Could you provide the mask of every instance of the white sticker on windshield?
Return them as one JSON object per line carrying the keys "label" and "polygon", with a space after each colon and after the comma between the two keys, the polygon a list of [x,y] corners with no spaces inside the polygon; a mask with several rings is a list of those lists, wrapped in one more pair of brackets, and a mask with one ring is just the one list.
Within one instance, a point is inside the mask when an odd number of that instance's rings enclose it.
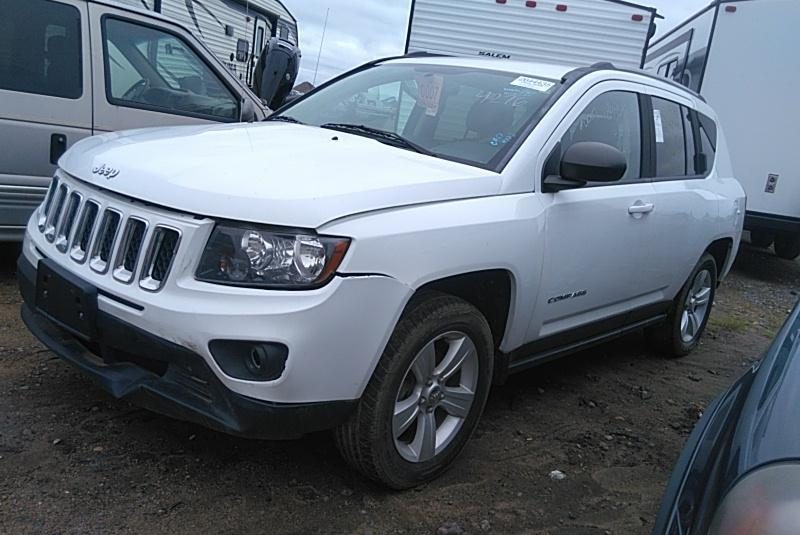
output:
{"label": "white sticker on windshield", "polygon": [[426,115],[434,117],[438,114],[444,80],[442,75],[436,74],[425,74],[417,76],[416,80],[419,93],[419,100],[426,109]]}
{"label": "white sticker on windshield", "polygon": [[516,80],[512,81],[510,85],[531,89],[542,92],[545,92],[551,89],[556,84],[553,82],[529,77],[520,76]]}
{"label": "white sticker on windshield", "polygon": [[657,109],[653,110],[655,129],[655,135],[657,143],[664,143],[665,141],[661,112]]}

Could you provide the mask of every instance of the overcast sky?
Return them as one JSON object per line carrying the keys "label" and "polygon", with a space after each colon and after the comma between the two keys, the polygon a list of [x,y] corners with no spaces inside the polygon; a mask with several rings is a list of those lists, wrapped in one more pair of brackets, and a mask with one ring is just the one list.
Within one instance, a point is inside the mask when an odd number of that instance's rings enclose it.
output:
{"label": "overcast sky", "polygon": [[[318,84],[346,70],[376,58],[402,54],[404,49],[411,0],[282,0],[298,19],[303,57],[298,83],[307,80],[313,82],[317,60],[319,55]],[[711,0],[640,0],[639,3],[656,7],[665,20],[658,21],[660,34],[708,4]],[[321,56],[319,52],[326,11],[330,7],[329,19]]]}

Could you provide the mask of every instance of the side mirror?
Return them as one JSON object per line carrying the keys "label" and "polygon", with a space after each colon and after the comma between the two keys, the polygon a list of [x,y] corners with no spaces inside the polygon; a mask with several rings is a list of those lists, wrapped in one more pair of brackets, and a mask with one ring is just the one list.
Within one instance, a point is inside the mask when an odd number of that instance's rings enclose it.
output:
{"label": "side mirror", "polygon": [[559,167],[559,175],[550,175],[545,178],[543,192],[554,192],[583,186],[588,182],[614,182],[620,180],[624,175],[627,169],[627,162],[624,154],[616,148],[607,144],[596,142],[578,142],[568,148],[561,159]]}
{"label": "side mirror", "polygon": [[255,106],[251,100],[245,98],[242,100],[241,107],[241,114],[240,118],[241,122],[253,122],[257,120],[258,116],[257,111]]}

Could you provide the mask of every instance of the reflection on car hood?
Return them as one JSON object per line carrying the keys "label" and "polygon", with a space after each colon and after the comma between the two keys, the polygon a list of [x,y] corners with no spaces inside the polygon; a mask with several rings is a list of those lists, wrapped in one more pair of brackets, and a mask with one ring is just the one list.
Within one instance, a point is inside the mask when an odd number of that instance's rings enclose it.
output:
{"label": "reflection on car hood", "polygon": [[[77,143],[58,163],[66,172],[82,180],[124,195],[194,214],[269,224],[313,228],[335,219],[354,214],[406,205],[493,195],[500,191],[500,175],[489,171],[396,148],[365,137],[308,126],[274,122],[266,123],[149,129],[97,136]],[[119,172],[112,177],[98,171],[104,167]]]}

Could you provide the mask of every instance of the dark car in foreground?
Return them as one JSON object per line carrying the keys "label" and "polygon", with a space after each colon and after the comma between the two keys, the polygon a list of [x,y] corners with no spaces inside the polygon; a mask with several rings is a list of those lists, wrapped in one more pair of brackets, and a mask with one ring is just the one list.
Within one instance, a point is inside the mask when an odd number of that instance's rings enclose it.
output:
{"label": "dark car in foreground", "polygon": [[800,534],[800,306],[798,304],[761,360],[757,363],[727,391],[711,404],[689,438],[671,477],[652,534],[657,535],[778,535]]}

